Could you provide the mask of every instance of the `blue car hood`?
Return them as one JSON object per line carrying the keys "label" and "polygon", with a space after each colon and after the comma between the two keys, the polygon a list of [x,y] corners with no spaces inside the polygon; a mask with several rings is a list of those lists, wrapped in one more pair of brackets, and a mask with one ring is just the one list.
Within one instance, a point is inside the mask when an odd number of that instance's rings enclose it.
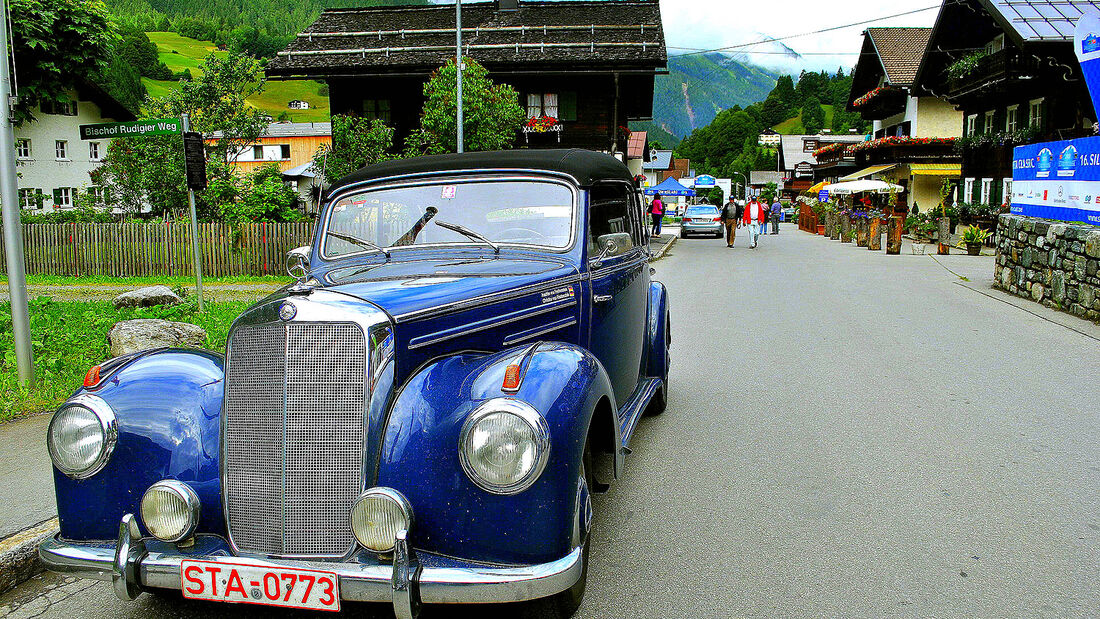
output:
{"label": "blue car hood", "polygon": [[399,322],[434,309],[484,296],[552,282],[578,273],[576,267],[561,259],[518,257],[421,259],[337,268],[326,272],[323,276],[325,288],[354,296],[375,304],[395,318]]}

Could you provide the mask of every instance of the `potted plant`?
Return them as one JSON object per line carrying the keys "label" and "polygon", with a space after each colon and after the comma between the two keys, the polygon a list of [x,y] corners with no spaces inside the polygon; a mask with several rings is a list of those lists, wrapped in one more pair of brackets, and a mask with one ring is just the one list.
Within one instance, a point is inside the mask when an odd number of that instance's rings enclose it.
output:
{"label": "potted plant", "polygon": [[988,231],[975,226],[971,226],[964,230],[960,238],[958,245],[960,248],[965,247],[969,256],[979,256],[983,245],[990,235]]}

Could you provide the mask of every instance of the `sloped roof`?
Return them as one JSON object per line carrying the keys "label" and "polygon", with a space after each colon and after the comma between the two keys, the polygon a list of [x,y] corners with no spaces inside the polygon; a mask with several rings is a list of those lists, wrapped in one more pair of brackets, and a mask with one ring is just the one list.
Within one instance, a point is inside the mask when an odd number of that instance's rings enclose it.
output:
{"label": "sloped roof", "polygon": [[876,27],[866,29],[866,34],[870,38],[885,71],[887,83],[895,86],[908,87],[912,85],[932,31],[932,27]]}
{"label": "sloped roof", "polygon": [[775,182],[780,189],[784,186],[784,173],[777,171],[750,171],[750,177],[749,179],[750,185],[765,185],[770,182]]}
{"label": "sloped roof", "polygon": [[1100,11],[1100,1],[1094,0],[981,0],[983,4],[1002,28],[1019,42],[1029,43],[1036,42],[1072,42],[1077,19],[1086,11]]}
{"label": "sloped roof", "polygon": [[[463,42],[465,54],[496,72],[521,65],[525,68],[572,70],[600,67],[651,71],[666,66],[667,59],[659,4],[652,0],[592,0],[571,2],[519,1],[518,10],[499,11],[493,3],[470,4],[462,8]],[[269,77],[353,75],[388,73],[427,73],[455,56],[455,5],[432,6],[372,7],[324,10],[314,23],[296,37],[265,69]]]}
{"label": "sloped roof", "polygon": [[643,169],[659,171],[668,170],[672,168],[672,164],[673,150],[657,150],[652,153],[653,158],[651,161],[643,163]]}
{"label": "sloped roof", "polygon": [[630,133],[628,140],[627,151],[627,159],[641,159],[644,161],[650,160],[651,156],[647,138],[647,132],[643,131],[635,131]]}

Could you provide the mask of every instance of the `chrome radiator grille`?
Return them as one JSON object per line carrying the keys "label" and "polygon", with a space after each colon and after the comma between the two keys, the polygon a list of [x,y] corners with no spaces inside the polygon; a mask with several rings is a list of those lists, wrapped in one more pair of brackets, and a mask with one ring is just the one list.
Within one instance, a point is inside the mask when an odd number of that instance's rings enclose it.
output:
{"label": "chrome radiator grille", "polygon": [[279,323],[239,327],[233,333],[228,348],[224,426],[224,481],[229,530],[235,546],[242,551],[276,555],[343,555],[354,545],[348,525],[350,507],[362,489],[362,477],[368,353],[362,331],[354,324]]}

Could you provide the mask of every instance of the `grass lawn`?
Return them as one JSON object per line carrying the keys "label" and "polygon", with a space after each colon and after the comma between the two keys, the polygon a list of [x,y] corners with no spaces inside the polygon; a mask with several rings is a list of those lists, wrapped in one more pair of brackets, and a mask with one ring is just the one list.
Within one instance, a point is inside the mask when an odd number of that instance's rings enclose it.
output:
{"label": "grass lawn", "polygon": [[54,301],[47,297],[39,297],[30,303],[31,328],[37,385],[29,390],[18,385],[9,302],[0,304],[0,421],[52,409],[67,398],[82,383],[88,368],[108,358],[107,331],[118,321],[139,318],[158,318],[195,324],[205,329],[209,335],[205,348],[223,352],[231,322],[252,303],[247,301],[236,302],[206,303],[206,313],[199,313],[193,301],[170,307],[116,309],[110,302],[82,302]]}
{"label": "grass lawn", "polygon": [[[801,118],[801,110],[797,115],[778,124],[772,128],[780,134],[789,135],[795,135],[805,133]],[[832,105],[823,105],[825,116],[825,127],[831,127],[834,114],[834,110]]]}
{"label": "grass lawn", "polygon": [[[285,111],[292,122],[327,122],[329,118],[329,106],[328,97],[317,94],[323,84],[310,80],[293,80],[289,81],[267,81],[264,92],[248,98],[248,103],[276,118]],[[212,52],[223,55],[212,42],[190,39],[171,32],[148,32],[149,39],[158,46],[159,58],[175,73],[189,68],[195,78],[202,74],[200,66],[207,55]],[[150,96],[158,97],[163,96],[176,88],[176,81],[163,81],[141,78]],[[309,102],[311,110],[291,110],[287,108],[288,102],[296,99]]]}

